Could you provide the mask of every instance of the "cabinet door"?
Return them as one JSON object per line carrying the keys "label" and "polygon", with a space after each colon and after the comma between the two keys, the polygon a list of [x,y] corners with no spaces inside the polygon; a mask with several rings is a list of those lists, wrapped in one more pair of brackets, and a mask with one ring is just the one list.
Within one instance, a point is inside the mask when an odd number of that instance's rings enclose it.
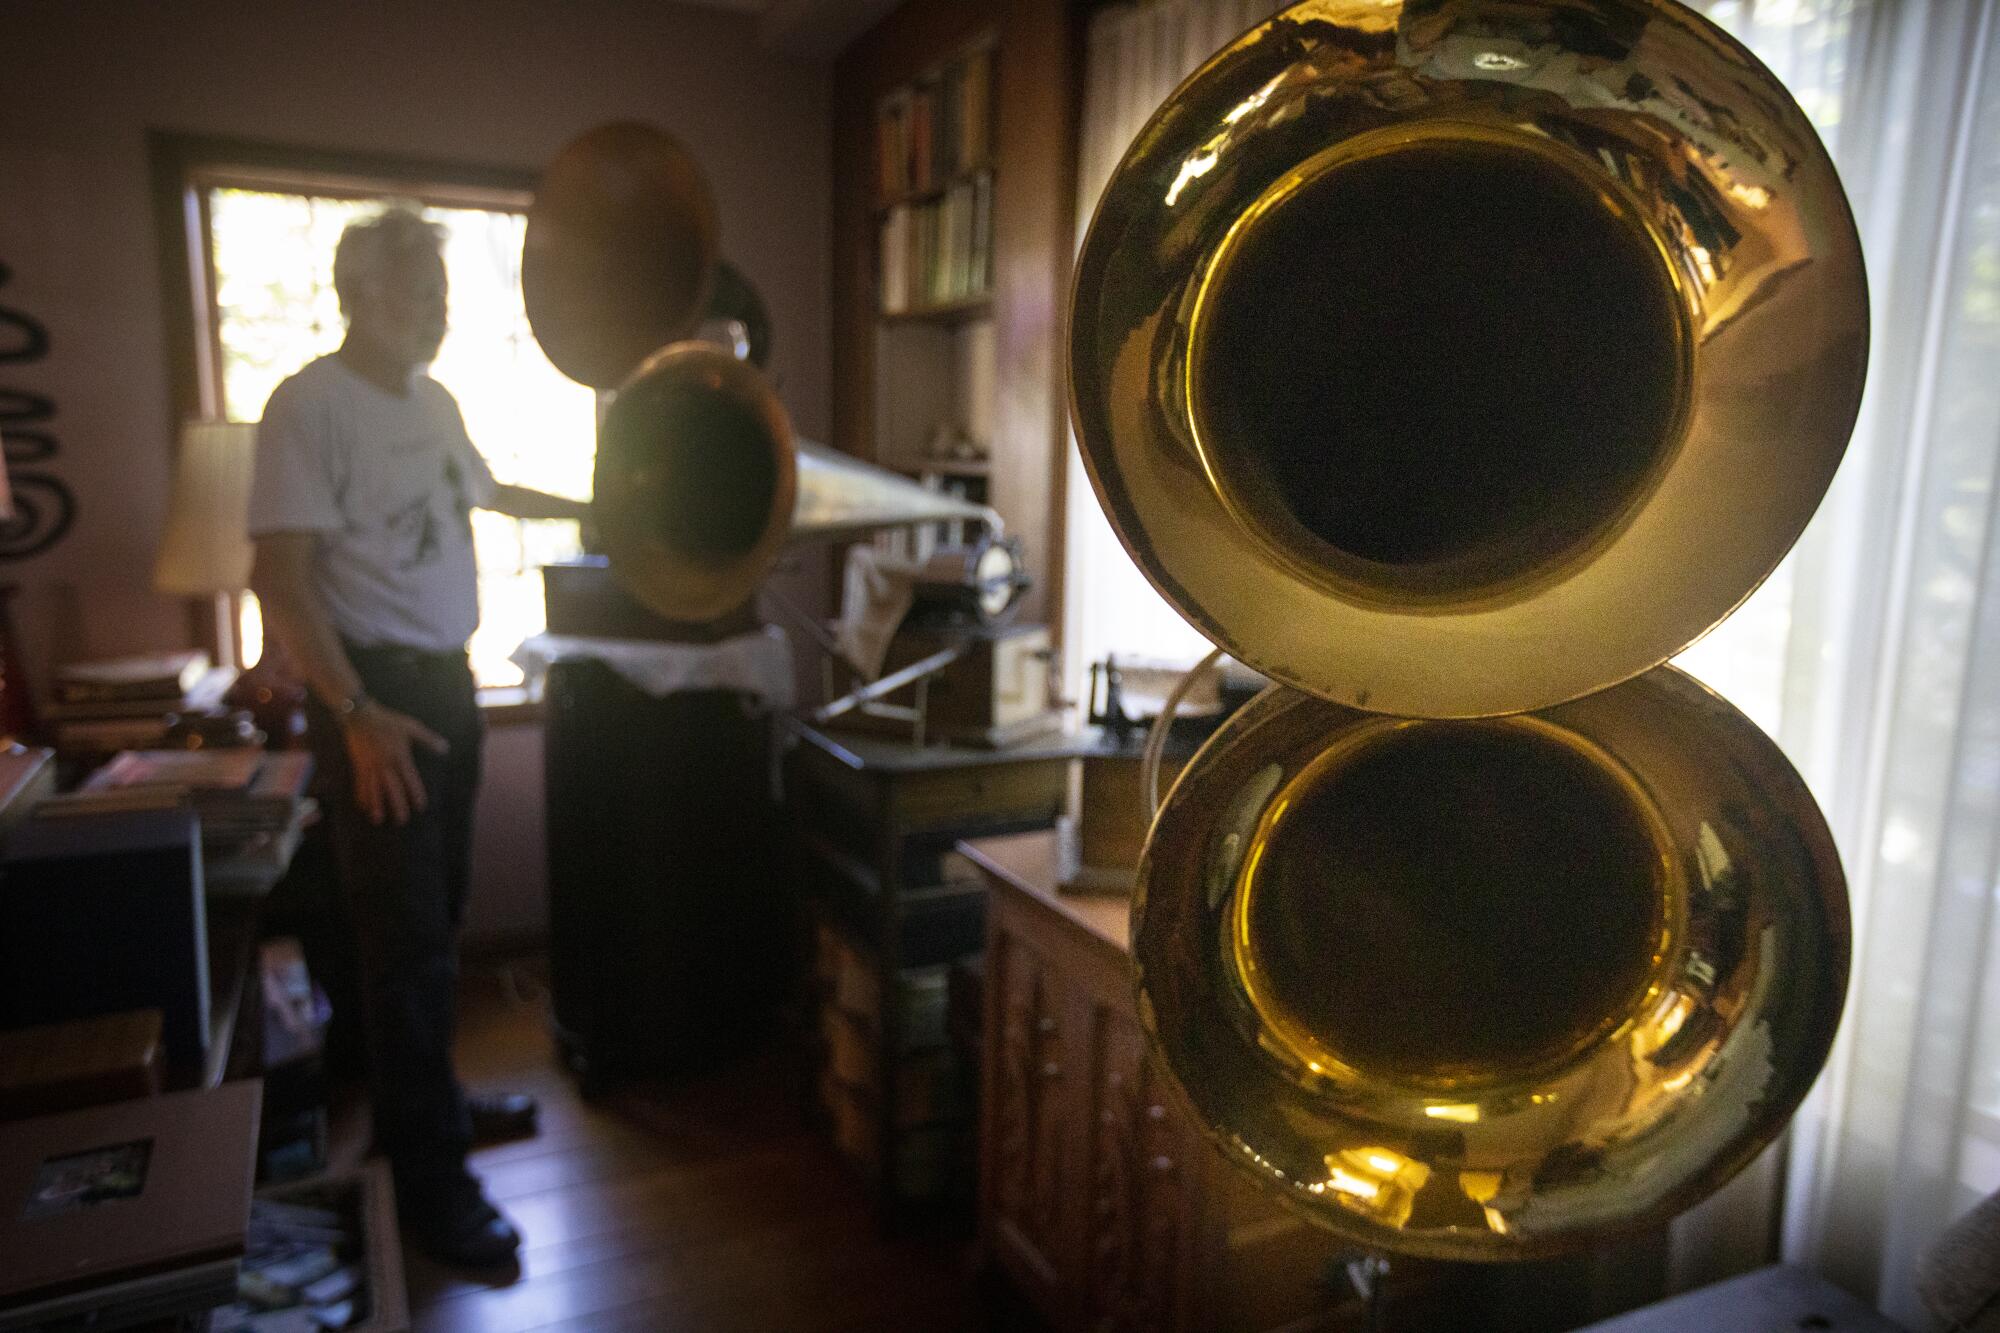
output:
{"label": "cabinet door", "polygon": [[1093,1046],[1086,1291],[1087,1327],[1106,1333],[1147,1333],[1187,1327],[1190,1285],[1194,1280],[1190,1163],[1185,1160],[1189,1142],[1167,1100],[1167,1091],[1144,1057],[1143,1037],[1137,1024],[1124,1010],[1100,1003],[1093,1006]]}
{"label": "cabinet door", "polygon": [[989,935],[986,982],[989,992],[987,1115],[985,1125],[985,1213],[989,1246],[1044,1313],[1060,1318],[1073,1265],[1064,1263],[1066,1139],[1076,1128],[1064,1115],[1069,1035],[1060,988],[1050,963],[1026,942],[1002,912]]}

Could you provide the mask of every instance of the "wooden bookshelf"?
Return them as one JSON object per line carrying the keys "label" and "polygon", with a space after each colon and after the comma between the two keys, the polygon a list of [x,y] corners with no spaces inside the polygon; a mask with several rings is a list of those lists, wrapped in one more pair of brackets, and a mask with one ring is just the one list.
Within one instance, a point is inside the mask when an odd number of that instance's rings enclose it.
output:
{"label": "wooden bookshelf", "polygon": [[[1075,224],[1074,161],[1078,24],[1065,0],[907,0],[840,56],[834,71],[833,443],[848,453],[915,476],[932,475],[998,509],[1022,545],[1035,585],[1021,607],[1025,618],[1058,623],[1066,409],[1062,337]],[[927,213],[939,216],[942,239],[927,247],[909,234]],[[982,459],[950,457],[966,440],[987,450]]]}

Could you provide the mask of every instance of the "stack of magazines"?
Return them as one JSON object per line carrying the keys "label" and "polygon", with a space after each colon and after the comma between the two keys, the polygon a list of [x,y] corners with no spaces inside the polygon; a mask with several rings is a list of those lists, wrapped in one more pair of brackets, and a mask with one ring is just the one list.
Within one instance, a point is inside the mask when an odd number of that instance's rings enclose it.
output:
{"label": "stack of magazines", "polygon": [[217,750],[146,750],[121,752],[86,779],[79,794],[93,799],[97,808],[165,803],[190,803],[201,817],[204,843],[233,841],[262,832],[282,830],[296,819],[312,770],[312,756],[306,751],[263,751],[252,747]]}
{"label": "stack of magazines", "polygon": [[206,886],[210,893],[260,892],[284,870],[317,806],[306,794],[314,766],[310,753],[245,747],[213,750],[138,750],[119,753],[89,776],[78,790],[42,801],[35,809],[36,817],[86,817],[106,812],[191,806],[201,823]]}

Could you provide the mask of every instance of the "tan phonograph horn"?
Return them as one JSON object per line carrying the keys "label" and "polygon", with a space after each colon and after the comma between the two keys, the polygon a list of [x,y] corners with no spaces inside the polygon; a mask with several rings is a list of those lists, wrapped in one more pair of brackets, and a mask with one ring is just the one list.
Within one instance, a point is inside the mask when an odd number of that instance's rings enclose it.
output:
{"label": "tan phonograph horn", "polygon": [[[786,543],[942,520],[972,520],[997,531],[1000,522],[992,510],[935,493],[889,471],[795,440],[788,415],[756,367],[711,343],[684,341],[709,311],[718,265],[716,206],[695,160],[674,137],[647,125],[625,122],[594,128],[566,146],[543,173],[530,211],[523,250],[523,290],[532,329],[554,365],[577,381],[614,394],[601,424],[592,504],[614,574],[641,603],[672,621],[707,621],[738,609],[760,586]],[[751,295],[730,291],[731,308],[754,301]]]}

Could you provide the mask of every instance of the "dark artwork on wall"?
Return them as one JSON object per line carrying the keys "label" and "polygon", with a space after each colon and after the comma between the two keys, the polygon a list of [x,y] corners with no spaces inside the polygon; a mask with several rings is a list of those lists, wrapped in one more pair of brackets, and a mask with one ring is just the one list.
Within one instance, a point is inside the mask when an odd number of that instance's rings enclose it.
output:
{"label": "dark artwork on wall", "polygon": [[[53,400],[43,395],[0,386],[0,439],[4,439],[4,460],[12,501],[12,513],[0,519],[0,560],[22,559],[43,552],[64,536],[75,520],[76,502],[70,488],[59,479],[39,469],[58,453],[57,439],[44,428],[57,411]],[[0,363],[37,361],[49,353],[47,329],[23,312],[0,305]],[[0,287],[10,279],[12,270],[0,262]]]}

